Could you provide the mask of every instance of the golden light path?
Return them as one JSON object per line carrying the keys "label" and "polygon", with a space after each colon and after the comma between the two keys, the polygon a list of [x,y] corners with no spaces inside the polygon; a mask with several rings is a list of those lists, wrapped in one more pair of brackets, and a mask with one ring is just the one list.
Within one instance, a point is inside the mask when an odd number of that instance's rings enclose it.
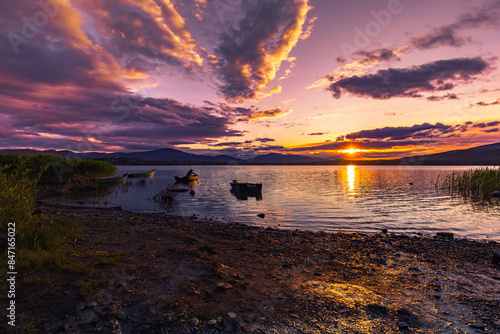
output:
{"label": "golden light path", "polygon": [[347,173],[349,190],[352,191],[354,190],[355,184],[355,170],[356,166],[354,165],[348,165],[347,168]]}

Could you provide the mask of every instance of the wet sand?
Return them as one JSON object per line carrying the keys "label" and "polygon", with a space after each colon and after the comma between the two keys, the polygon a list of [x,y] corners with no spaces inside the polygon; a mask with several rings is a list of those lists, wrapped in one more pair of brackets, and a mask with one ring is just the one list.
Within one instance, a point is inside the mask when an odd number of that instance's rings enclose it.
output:
{"label": "wet sand", "polygon": [[19,276],[18,314],[23,325],[29,324],[43,333],[368,333],[467,333],[500,332],[500,267],[492,263],[493,253],[500,250],[498,243],[440,238],[419,238],[388,234],[328,233],[256,227],[161,214],[141,214],[126,212],[117,208],[101,209],[38,204],[44,215],[54,214],[78,221],[81,231],[79,236],[64,247],[66,271],[48,265],[37,272],[37,278]]}

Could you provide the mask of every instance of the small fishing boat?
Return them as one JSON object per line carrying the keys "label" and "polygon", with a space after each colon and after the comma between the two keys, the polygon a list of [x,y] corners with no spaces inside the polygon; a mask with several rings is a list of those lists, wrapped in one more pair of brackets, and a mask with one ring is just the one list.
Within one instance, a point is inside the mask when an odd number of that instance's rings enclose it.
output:
{"label": "small fishing boat", "polygon": [[95,179],[91,179],[98,185],[110,185],[115,184],[124,183],[127,176],[126,175],[124,176],[116,176],[104,178]]}
{"label": "small fishing boat", "polygon": [[175,176],[175,179],[177,183],[190,183],[194,182],[198,180],[198,175],[195,175],[191,176],[187,176],[181,177]]}
{"label": "small fishing boat", "polygon": [[238,180],[234,180],[230,183],[231,185],[231,191],[238,199],[242,200],[246,200],[250,197],[254,197],[258,200],[262,199],[262,183],[243,183],[236,181]]}
{"label": "small fishing boat", "polygon": [[236,181],[238,180],[233,180],[231,183],[231,191],[239,193],[261,193],[262,189],[262,184],[260,183],[243,183]]}
{"label": "small fishing boat", "polygon": [[130,178],[150,177],[153,177],[155,173],[155,169],[153,169],[153,170],[149,172],[135,173],[127,173],[126,176]]}

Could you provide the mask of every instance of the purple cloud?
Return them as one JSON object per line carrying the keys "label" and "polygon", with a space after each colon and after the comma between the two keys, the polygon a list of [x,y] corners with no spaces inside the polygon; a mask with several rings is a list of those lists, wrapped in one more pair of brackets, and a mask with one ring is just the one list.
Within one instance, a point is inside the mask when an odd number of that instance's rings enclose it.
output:
{"label": "purple cloud", "polygon": [[349,93],[356,96],[369,97],[377,99],[388,99],[394,97],[422,97],[422,92],[434,92],[452,89],[457,83],[466,82],[474,78],[474,76],[483,72],[489,65],[482,59],[477,57],[475,58],[459,58],[447,60],[441,60],[410,68],[380,70],[374,74],[362,76],[355,76],[338,80],[330,84],[327,90],[331,91],[334,98],[340,98],[342,94]]}
{"label": "purple cloud", "polygon": [[441,46],[448,46],[459,47],[471,42],[471,39],[458,35],[461,30],[484,27],[484,26],[497,27],[499,20],[499,15],[498,11],[500,4],[497,0],[489,3],[489,5],[474,12],[461,15],[456,21],[451,24],[433,28],[430,32],[420,36],[415,36],[410,39],[410,44],[418,49],[425,50]]}
{"label": "purple cloud", "polygon": [[379,139],[398,140],[419,137],[429,137],[435,134],[439,134],[448,133],[454,131],[454,127],[449,125],[445,125],[441,123],[437,123],[433,125],[428,123],[422,123],[424,124],[402,127],[387,127],[368,130],[364,130],[357,132],[346,134],[344,137],[349,140],[364,139]]}
{"label": "purple cloud", "polygon": [[270,142],[276,141],[274,140],[276,139],[268,138],[256,138],[255,141],[263,143]]}
{"label": "purple cloud", "polygon": [[275,76],[281,62],[287,58],[290,51],[299,40],[309,7],[306,0],[265,0],[260,1],[242,2],[246,14],[238,23],[238,27],[222,33],[220,37],[221,42],[215,50],[217,57],[217,67],[218,75],[221,80],[220,91],[225,98],[238,101],[252,99],[266,94],[262,90]]}

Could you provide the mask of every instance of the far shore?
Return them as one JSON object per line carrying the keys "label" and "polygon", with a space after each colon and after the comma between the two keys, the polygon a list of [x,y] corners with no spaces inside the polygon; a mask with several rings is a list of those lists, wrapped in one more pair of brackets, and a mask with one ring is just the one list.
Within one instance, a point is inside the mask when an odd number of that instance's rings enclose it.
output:
{"label": "far shore", "polygon": [[[500,332],[500,266],[492,261],[493,254],[500,251],[499,243],[452,238],[448,236],[425,238],[386,234],[332,233],[266,228],[158,213],[144,214],[127,212],[117,208],[90,208],[55,205],[38,202],[37,214],[78,221],[79,235],[63,247],[59,264],[48,265],[33,272],[20,272],[18,276],[17,327],[42,333],[446,333]],[[2,307],[0,314],[5,320],[6,310]],[[9,332],[10,328],[0,328],[0,332]]]}

